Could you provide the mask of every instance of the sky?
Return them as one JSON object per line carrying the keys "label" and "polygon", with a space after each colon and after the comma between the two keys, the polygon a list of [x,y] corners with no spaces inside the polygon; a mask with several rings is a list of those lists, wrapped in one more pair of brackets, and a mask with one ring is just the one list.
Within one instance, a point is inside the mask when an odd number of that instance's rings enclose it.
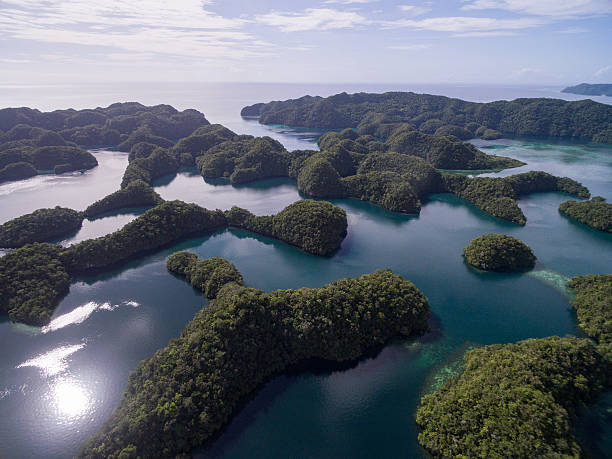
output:
{"label": "sky", "polygon": [[612,0],[437,0],[418,2],[383,0],[247,0],[0,0],[0,83],[113,82],[117,81],[218,82],[398,83],[574,84],[584,82],[612,83]]}

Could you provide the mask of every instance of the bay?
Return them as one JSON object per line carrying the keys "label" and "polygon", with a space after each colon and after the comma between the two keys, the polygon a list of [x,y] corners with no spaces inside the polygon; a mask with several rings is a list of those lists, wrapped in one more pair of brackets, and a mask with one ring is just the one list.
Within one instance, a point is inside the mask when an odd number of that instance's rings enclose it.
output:
{"label": "bay", "polygon": [[[558,204],[569,198],[556,192],[528,196],[518,201],[529,222],[524,228],[495,219],[451,195],[433,195],[418,217],[392,213],[356,200],[333,201],[347,211],[350,231],[339,252],[329,259],[309,255],[278,241],[239,230],[227,230],[193,239],[102,274],[78,278],[55,312],[50,326],[40,329],[0,321],[0,457],[69,457],[105,420],[119,402],[127,377],[139,362],[174,338],[207,301],[184,281],[169,275],[164,266],[168,254],[187,248],[202,257],[223,256],[236,265],[248,285],[269,291],[280,288],[317,287],[339,278],[355,276],[388,267],[410,280],[428,296],[433,314],[430,333],[422,338],[394,341],[377,353],[349,366],[299,369],[273,379],[245,406],[211,447],[197,453],[204,457],[327,457],[332,456],[373,457],[420,456],[414,415],[420,396],[453,370],[453,364],[469,347],[551,335],[580,334],[567,296],[560,284],[573,275],[612,271],[612,237],[568,220],[557,212]],[[195,85],[178,88],[162,85],[139,88],[130,86],[12,89],[7,105],[28,105],[48,108],[101,106],[120,100],[171,104],[179,108],[196,108],[239,133],[273,136],[289,148],[315,148],[316,132],[266,127],[239,117],[240,107],[256,102],[300,96],[314,88],[300,85]],[[94,151],[101,165],[83,174],[35,177],[25,181],[0,185],[0,223],[40,207],[59,205],[80,209],[118,188],[127,160],[125,152]],[[608,146],[545,141],[541,139],[504,139],[474,142],[484,151],[515,157],[528,165],[491,175],[506,175],[527,170],[541,170],[574,178],[598,194],[612,200],[612,148]],[[293,180],[275,179],[238,187],[219,181],[206,182],[195,171],[184,171],[157,181],[154,188],[166,199],[180,199],[212,209],[239,205],[260,215],[275,213],[301,197]],[[488,232],[504,232],[527,242],[539,258],[533,273],[514,275],[476,272],[464,264],[460,251],[472,238]],[[67,244],[112,232],[143,211],[135,209],[83,224],[82,230],[61,242]],[[611,427],[595,408],[583,418],[599,426],[580,433],[591,450],[604,449]],[[469,90],[486,100],[505,97],[509,88],[440,88],[441,92],[459,96]],[[351,88],[317,87],[322,95]]]}

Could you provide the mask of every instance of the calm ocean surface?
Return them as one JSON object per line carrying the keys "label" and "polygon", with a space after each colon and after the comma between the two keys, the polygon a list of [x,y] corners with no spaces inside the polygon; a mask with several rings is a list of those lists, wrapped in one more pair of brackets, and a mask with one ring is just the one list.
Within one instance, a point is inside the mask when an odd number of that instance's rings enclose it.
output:
{"label": "calm ocean surface", "polygon": [[[278,241],[237,230],[227,230],[185,242],[100,275],[79,277],[58,307],[49,326],[37,329],[0,320],[0,457],[69,457],[102,424],[119,402],[127,377],[138,363],[178,335],[185,325],[207,301],[188,284],[166,273],[165,258],[174,251],[188,248],[202,257],[223,256],[235,264],[249,286],[270,290],[305,286],[317,287],[339,278],[356,276],[381,268],[390,268],[416,284],[428,297],[433,314],[431,333],[421,338],[391,342],[379,354],[347,368],[314,369],[273,378],[240,412],[212,446],[197,454],[204,457],[417,457],[425,455],[417,444],[414,414],[421,394],[433,387],[469,347],[554,335],[581,334],[562,284],[565,278],[580,274],[612,272],[612,237],[571,222],[558,214],[557,205],[569,197],[556,193],[530,195],[519,202],[529,222],[523,228],[492,218],[451,195],[433,195],[418,217],[396,214],[357,200],[333,201],[348,212],[349,233],[339,252],[330,259],[309,255]],[[339,92],[402,90],[440,94],[478,101],[532,97],[584,98],[557,92],[560,88],[441,86],[217,84],[132,84],[124,85],[0,87],[1,106],[29,106],[46,110],[71,107],[84,108],[124,101],[170,104],[180,109],[197,108],[211,120],[240,133],[273,136],[289,149],[314,148],[318,133],[264,127],[238,115],[243,105],[310,94],[330,95]],[[128,160],[125,152],[93,151],[101,165],[90,171],[59,176],[38,176],[28,180],[0,185],[0,223],[38,208],[61,205],[79,209],[117,189]],[[506,175],[528,170],[541,170],[578,179],[594,193],[612,200],[612,147],[579,143],[553,143],[540,139],[503,139],[492,142],[474,141],[481,150],[524,160],[527,166],[493,175]],[[238,187],[204,180],[194,170],[158,180],[154,187],[166,199],[180,199],[212,209],[238,205],[261,215],[275,213],[301,197],[293,180],[276,179]],[[488,232],[506,232],[530,244],[538,258],[537,268],[529,274],[513,275],[475,272],[462,263],[461,250],[472,238]],[[600,457],[611,451],[612,399],[610,394],[582,415],[578,434],[589,451]],[[115,231],[143,211],[135,209],[86,223],[80,231],[60,243],[69,244]],[[595,98],[610,104],[611,98]]]}

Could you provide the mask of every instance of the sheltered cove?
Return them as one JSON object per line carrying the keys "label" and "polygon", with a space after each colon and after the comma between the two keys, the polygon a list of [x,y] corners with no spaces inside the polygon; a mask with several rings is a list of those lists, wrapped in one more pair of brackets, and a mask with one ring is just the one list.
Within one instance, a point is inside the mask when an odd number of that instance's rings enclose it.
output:
{"label": "sheltered cove", "polygon": [[[52,313],[61,297],[67,292],[71,277],[87,272],[107,269],[187,238],[209,233],[233,225],[221,210],[210,211],[194,204],[187,204],[181,201],[167,201],[149,210],[114,233],[95,239],[87,240],[66,248],[50,244],[29,244],[0,258],[0,311],[13,320],[33,325],[44,325],[49,321]],[[302,200],[291,205],[277,215],[268,217],[255,217],[245,229],[280,239],[316,255],[329,255],[339,248],[346,234],[346,212],[330,203]],[[229,214],[247,211],[236,209]]]}

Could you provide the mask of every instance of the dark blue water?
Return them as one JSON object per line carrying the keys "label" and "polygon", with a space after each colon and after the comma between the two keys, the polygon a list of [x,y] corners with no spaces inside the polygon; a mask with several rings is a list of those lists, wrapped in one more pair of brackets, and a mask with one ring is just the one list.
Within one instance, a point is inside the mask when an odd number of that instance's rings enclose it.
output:
{"label": "dark blue water", "polygon": [[[354,276],[388,267],[410,280],[428,296],[433,314],[431,333],[419,339],[397,341],[350,368],[323,369],[281,376],[269,382],[233,421],[215,443],[199,455],[238,457],[421,456],[414,417],[420,395],[452,367],[452,363],[467,347],[529,338],[577,333],[575,318],[562,287],[563,279],[579,274],[612,272],[612,237],[572,222],[558,214],[557,207],[567,196],[548,193],[529,196],[519,202],[528,220],[525,228],[502,222],[450,195],[435,195],[424,206],[419,217],[400,215],[354,200],[333,201],[349,213],[349,233],[339,252],[331,258],[319,258],[277,241],[238,230],[227,230],[180,244],[104,274],[78,278],[54,314],[52,324],[42,329],[0,322],[0,457],[68,457],[98,428],[118,404],[128,373],[142,360],[174,338],[206,301],[185,282],[166,273],[165,258],[175,250],[188,249],[203,257],[222,256],[236,264],[249,286],[270,290],[305,286],[316,287],[342,277]],[[0,222],[40,207],[58,204],[80,209],[118,187],[126,159],[122,153],[96,152],[100,167],[81,175],[38,177],[16,184],[0,185]],[[480,144],[529,163],[520,170],[537,169],[575,178],[606,198],[612,198],[612,148],[580,144],[555,144],[514,139]],[[259,214],[275,213],[300,197],[292,180],[272,180],[240,187],[206,182],[196,173],[185,172],[156,182],[156,190],[166,199],[181,199],[213,209],[239,205]],[[539,260],[533,274],[515,275],[476,272],[464,264],[460,250],[473,238],[486,232],[506,232],[530,244]],[[220,121],[239,132],[273,135],[290,148],[313,147],[314,134],[275,131],[222,111],[260,100],[280,99],[303,88],[282,88],[241,98],[240,89],[215,119],[207,108],[205,94],[173,91],[156,95],[164,102],[203,110],[212,121]],[[585,443],[592,451],[605,450],[608,425],[600,404],[584,416]],[[90,222],[64,244],[111,232],[136,216],[139,210]],[[79,96],[91,106],[89,96],[76,92],[60,100],[43,98],[44,103],[60,106],[74,105]],[[125,88],[101,94],[110,101],[138,99],[151,104],[144,96],[121,97]]]}

